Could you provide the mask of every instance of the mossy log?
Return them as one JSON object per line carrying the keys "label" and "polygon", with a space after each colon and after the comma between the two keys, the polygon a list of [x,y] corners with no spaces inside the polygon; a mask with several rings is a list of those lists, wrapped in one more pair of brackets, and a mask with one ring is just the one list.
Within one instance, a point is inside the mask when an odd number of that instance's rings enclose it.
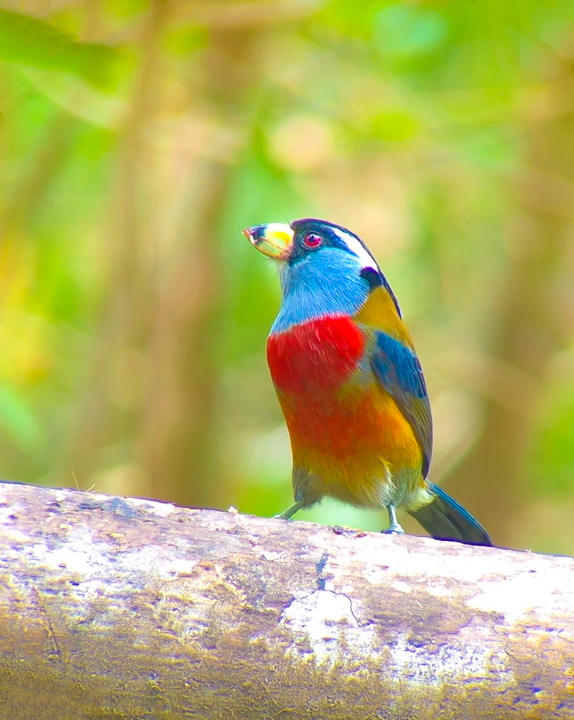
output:
{"label": "mossy log", "polygon": [[12,484],[0,485],[0,717],[15,720],[134,719],[155,718],[324,720],[328,718],[369,720],[510,719],[574,719],[574,559],[463,545],[410,536],[391,536],[207,510],[186,509],[163,503]]}

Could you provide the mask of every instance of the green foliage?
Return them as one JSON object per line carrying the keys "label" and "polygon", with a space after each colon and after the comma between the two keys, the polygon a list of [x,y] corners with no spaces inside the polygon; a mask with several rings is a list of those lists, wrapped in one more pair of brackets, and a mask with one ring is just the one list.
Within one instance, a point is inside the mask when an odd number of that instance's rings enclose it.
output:
{"label": "green foliage", "polygon": [[26,402],[22,394],[18,393],[10,386],[1,386],[0,391],[0,422],[2,430],[9,439],[21,450],[25,452],[35,453],[42,444],[43,436],[43,430],[33,410]]}
{"label": "green foliage", "polygon": [[397,62],[428,55],[445,44],[449,33],[448,19],[442,14],[436,11],[401,3],[394,3],[377,11],[373,19],[373,33],[372,37],[375,49],[385,58],[392,62]]}
{"label": "green foliage", "polygon": [[[462,0],[456,3],[346,2],[278,4],[276,15],[267,16],[269,3],[180,3],[173,12],[140,0],[84,4],[73,0],[57,12],[32,2],[29,14],[0,10],[0,159],[4,181],[0,193],[0,478],[69,484],[74,471],[81,487],[151,495],[152,462],[165,435],[183,438],[162,473],[173,476],[179,461],[193,501],[269,515],[290,502],[288,440],[264,363],[265,339],[280,299],[275,273],[240,235],[248,224],[320,215],[357,230],[374,250],[397,292],[420,350],[437,413],[437,465],[446,473],[479,436],[483,388],[474,365],[459,358],[487,358],[518,242],[509,228],[524,214],[516,188],[527,171],[533,128],[560,109],[546,104],[555,69],[570,63],[574,1]],[[532,450],[522,458],[533,504],[543,495],[565,502],[574,498],[574,387],[553,380],[545,385],[533,425]],[[331,505],[307,517],[378,528],[379,518]],[[466,436],[457,412],[476,403]],[[183,461],[195,437],[199,437],[196,459]]]}
{"label": "green foliage", "polygon": [[539,412],[539,424],[535,439],[535,443],[529,457],[530,462],[529,471],[530,489],[537,498],[552,497],[558,501],[572,497],[573,491],[574,447],[574,386],[564,378],[556,378],[549,385],[544,403]]}
{"label": "green foliage", "polygon": [[0,9],[0,61],[22,65],[76,74],[98,87],[108,87],[113,76],[118,55],[112,48],[97,44],[76,42],[72,37],[49,24],[31,17]]}

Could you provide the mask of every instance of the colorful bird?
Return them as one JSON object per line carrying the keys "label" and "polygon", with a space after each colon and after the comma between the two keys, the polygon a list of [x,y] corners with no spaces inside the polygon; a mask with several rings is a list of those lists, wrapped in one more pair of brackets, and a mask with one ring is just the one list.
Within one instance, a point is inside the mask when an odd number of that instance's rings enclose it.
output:
{"label": "colorful bird", "polygon": [[282,305],[268,337],[267,354],[271,375],[289,432],[293,456],[292,479],[295,503],[278,517],[288,519],[301,508],[311,507],[326,495],[362,508],[387,508],[390,526],[384,532],[403,533],[395,512],[400,506],[417,519],[432,537],[483,545],[492,545],[488,533],[468,512],[440,488],[427,479],[432,453],[432,416],[422,369],[393,291],[369,250],[358,236],[337,224],[307,217],[288,224],[271,223],[248,228],[243,232],[256,249],[277,262],[282,290]]}

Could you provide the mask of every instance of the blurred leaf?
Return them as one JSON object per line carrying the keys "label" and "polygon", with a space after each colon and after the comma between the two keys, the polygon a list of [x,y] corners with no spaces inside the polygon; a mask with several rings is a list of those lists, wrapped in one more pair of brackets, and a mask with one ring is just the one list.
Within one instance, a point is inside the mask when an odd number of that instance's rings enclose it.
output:
{"label": "blurred leaf", "polygon": [[100,4],[105,7],[105,11],[108,16],[125,20],[129,18],[139,19],[143,13],[149,10],[149,0],[99,0]]}
{"label": "blurred leaf", "polygon": [[375,14],[373,22],[373,38],[375,46],[383,55],[398,57],[407,57],[425,54],[444,43],[448,35],[448,24],[445,16],[437,12],[409,4],[397,3],[381,9]]}
{"label": "blurred leaf", "polygon": [[537,495],[545,497],[551,496],[562,497],[571,495],[574,487],[574,388],[571,386],[551,388],[547,406],[543,414],[543,424],[535,437],[531,453],[530,480],[531,487]]}
{"label": "blurred leaf", "polygon": [[119,55],[114,49],[99,44],[81,43],[49,24],[35,18],[0,9],[0,61],[79,75],[96,87],[109,88]]}
{"label": "blurred leaf", "polygon": [[332,0],[327,5],[324,11],[319,15],[323,23],[336,27],[345,37],[356,36],[367,38],[370,36],[374,16],[382,9],[380,8],[393,0],[364,0],[360,3],[350,3],[345,0]]}
{"label": "blurred leaf", "polygon": [[372,120],[371,127],[371,132],[372,136],[387,141],[404,141],[410,139],[417,134],[419,128],[419,124],[415,118],[410,114],[406,112],[396,111],[391,111],[377,114]]}
{"label": "blurred leaf", "polygon": [[126,109],[125,102],[113,95],[100,91],[78,76],[44,69],[29,67],[22,67],[21,72],[40,94],[44,95],[55,104],[70,114],[98,126],[113,130],[118,127]]}
{"label": "blurred leaf", "polygon": [[176,56],[186,56],[204,46],[207,38],[206,32],[203,28],[189,27],[176,28],[166,34],[163,43],[166,50]]}
{"label": "blurred leaf", "polygon": [[11,387],[7,385],[0,385],[0,428],[22,451],[30,451],[37,450],[42,443],[43,433],[39,422],[32,410],[20,395]]}

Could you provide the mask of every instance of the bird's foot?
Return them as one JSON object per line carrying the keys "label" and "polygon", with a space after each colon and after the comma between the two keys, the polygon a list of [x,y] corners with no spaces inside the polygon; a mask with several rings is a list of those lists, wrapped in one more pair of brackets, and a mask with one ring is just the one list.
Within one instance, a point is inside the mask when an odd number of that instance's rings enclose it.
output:
{"label": "bird's foot", "polygon": [[400,524],[398,523],[394,523],[392,524],[391,524],[385,529],[381,531],[384,534],[405,534],[404,530]]}
{"label": "bird's foot", "polygon": [[404,530],[398,522],[396,514],[396,510],[394,504],[390,503],[387,507],[387,509],[389,516],[389,526],[385,530],[381,531],[385,534],[404,534]]}

